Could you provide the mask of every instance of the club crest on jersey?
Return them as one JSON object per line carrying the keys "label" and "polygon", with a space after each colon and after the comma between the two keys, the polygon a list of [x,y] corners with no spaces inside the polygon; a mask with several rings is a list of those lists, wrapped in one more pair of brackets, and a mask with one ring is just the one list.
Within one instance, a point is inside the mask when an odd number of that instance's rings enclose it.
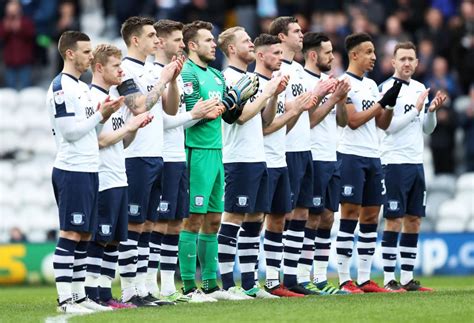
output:
{"label": "club crest on jersey", "polygon": [[187,82],[183,84],[183,92],[188,95],[192,94],[193,92],[193,83],[191,82]]}
{"label": "club crest on jersey", "polygon": [[399,209],[399,202],[396,200],[389,200],[388,203],[388,209],[391,211],[398,211]]}
{"label": "club crest on jersey", "polygon": [[59,90],[53,93],[55,103],[59,105],[64,103],[64,92],[63,90]]}
{"label": "club crest on jersey", "polygon": [[71,216],[71,223],[74,225],[80,225],[84,224],[84,215],[81,213],[72,213]]}
{"label": "club crest on jersey", "polygon": [[353,190],[354,188],[353,186],[349,185],[344,185],[342,188],[342,195],[345,196],[353,196],[354,194]]}
{"label": "club crest on jersey", "polygon": [[248,196],[237,196],[237,206],[242,207],[244,207],[248,206]]}
{"label": "club crest on jersey", "polygon": [[202,196],[195,196],[194,202],[195,206],[200,207],[202,207],[204,204],[204,197]]}
{"label": "club crest on jersey", "polygon": [[138,216],[140,213],[140,206],[137,204],[129,204],[129,212],[128,212],[130,216]]}
{"label": "club crest on jersey", "polygon": [[222,85],[222,82],[216,75],[215,80],[218,85]]}
{"label": "club crest on jersey", "polygon": [[165,201],[161,201],[159,207],[159,211],[162,212],[168,212],[169,210],[169,202]]}
{"label": "club crest on jersey", "polygon": [[315,196],[317,197],[313,197],[313,205],[314,207],[318,207],[322,205],[321,204],[322,200],[320,196]]}
{"label": "club crest on jersey", "polygon": [[105,236],[109,236],[111,233],[111,225],[109,224],[102,224],[100,227],[100,229],[101,235]]}

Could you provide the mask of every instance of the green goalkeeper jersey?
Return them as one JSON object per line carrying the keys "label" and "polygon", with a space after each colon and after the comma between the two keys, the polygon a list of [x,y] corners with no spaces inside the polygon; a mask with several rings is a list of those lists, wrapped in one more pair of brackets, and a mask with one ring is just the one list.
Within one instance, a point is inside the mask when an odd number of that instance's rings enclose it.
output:
{"label": "green goalkeeper jersey", "polygon": [[[217,98],[221,102],[226,88],[224,77],[221,72],[211,67],[204,68],[197,65],[189,59],[184,64],[181,74],[183,82],[184,94],[184,101],[186,105],[186,110],[189,111],[193,108],[197,101],[201,98],[205,100],[212,98]],[[221,115],[214,120],[206,121],[203,120],[192,127],[186,129],[186,147],[210,149],[222,149]]]}

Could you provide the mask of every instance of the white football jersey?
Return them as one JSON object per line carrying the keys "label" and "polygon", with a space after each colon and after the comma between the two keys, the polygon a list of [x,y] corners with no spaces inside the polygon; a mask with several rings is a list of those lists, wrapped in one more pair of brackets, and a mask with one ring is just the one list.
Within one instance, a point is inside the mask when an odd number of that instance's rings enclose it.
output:
{"label": "white football jersey", "polygon": [[[265,157],[263,139],[262,120],[261,113],[257,113],[253,118],[241,125],[236,122],[229,124],[223,121],[223,163],[244,162],[265,162]],[[230,66],[223,71],[226,82],[226,84],[229,88],[239,81],[246,73],[246,72]]]}
{"label": "white football jersey", "polygon": [[[338,136],[336,117],[336,107],[334,107],[321,122],[311,129],[311,151],[313,160],[322,161],[336,161],[337,159],[336,153]],[[317,82],[325,80],[329,78],[326,74],[322,73],[319,75],[305,69],[305,78],[309,84],[313,84],[313,88]],[[329,94],[321,100],[320,105],[324,104],[330,96]]]}
{"label": "white football jersey", "polygon": [[[160,97],[156,104],[149,110],[150,114],[154,116],[153,120],[150,124],[143,128],[138,129],[135,139],[125,150],[125,154],[126,158],[139,157],[162,157],[163,153],[163,136],[162,101]],[[121,66],[123,70],[122,84],[116,87],[112,87],[110,91],[114,96],[123,95],[125,96],[134,93],[148,94],[153,88],[156,82],[154,74],[150,72],[151,67],[140,61],[129,57],[125,57],[122,62]],[[128,110],[127,117],[132,113]]]}
{"label": "white football jersey", "polygon": [[46,102],[49,111],[52,128],[58,150],[53,167],[67,171],[86,172],[98,172],[99,164],[99,152],[96,128],[92,128],[86,135],[75,141],[67,141],[57,126],[57,119],[65,117],[73,117],[78,121],[84,120],[90,118],[97,118],[97,124],[102,118],[100,115],[95,113],[96,107],[92,101],[88,85],[70,74],[60,73],[53,80],[48,90]]}
{"label": "white football jersey", "polygon": [[[408,82],[402,80],[402,86],[394,109],[392,122],[396,122],[398,118],[409,118],[411,121],[404,127],[396,132],[385,133],[382,139],[381,148],[381,158],[383,164],[398,164],[407,163],[412,164],[423,163],[423,151],[424,147],[423,132],[423,123],[427,113],[424,108],[419,114],[415,106],[416,102],[421,93],[426,90],[425,86],[421,83],[412,79]],[[380,93],[384,93],[393,86],[395,79],[392,77],[379,86]],[[428,105],[428,99],[425,99],[425,105]]]}
{"label": "white football jersey", "polygon": [[[125,165],[125,160],[123,140],[120,140],[119,142],[99,150],[100,159],[99,172],[99,191],[103,191],[107,189],[118,187],[128,186]],[[123,127],[125,123],[123,114],[125,109],[119,109],[105,122],[101,131],[101,134],[111,133],[118,130]],[[104,101],[109,94],[108,91],[96,85],[92,84],[91,87],[91,95],[94,106],[97,106],[97,104]]]}
{"label": "white football jersey", "polygon": [[[365,157],[380,158],[379,143],[379,139],[375,119],[374,117],[367,122],[354,130],[347,126],[343,129],[342,134],[337,151],[346,154],[350,154]],[[341,78],[342,79],[348,76],[352,88],[348,94],[347,103],[352,103],[358,112],[369,109],[381,98],[375,81],[366,77],[361,78],[347,71]]]}
{"label": "white football jersey", "polygon": [[[290,62],[286,60],[282,60],[282,64],[280,70],[283,75],[289,75],[290,77],[289,82],[284,93],[286,102],[295,100],[296,97],[313,88],[311,85],[306,83],[305,78],[305,73],[303,67],[298,62],[294,61]],[[293,128],[288,133],[286,137],[286,151],[289,152],[311,151],[310,130],[310,123],[308,111],[302,112]]]}
{"label": "white football jersey", "polygon": [[[264,147],[266,163],[268,168],[278,168],[287,166],[286,161],[286,157],[285,153],[286,149],[286,125],[280,129],[274,132],[263,137],[264,143]],[[285,103],[285,92],[278,95],[278,97],[276,114],[274,120],[282,116],[285,112],[284,101]],[[259,94],[270,79],[260,74],[256,73],[259,78]]]}
{"label": "white football jersey", "polygon": [[[164,137],[163,148],[163,160],[166,162],[182,162],[186,161],[185,147],[184,143],[185,139],[184,134],[184,129],[182,125],[177,127],[164,130],[163,139]],[[180,101],[177,114],[186,112],[186,107],[184,103],[183,81],[180,75],[177,79],[179,90]],[[155,84],[158,80],[161,72],[164,66],[157,62],[153,62],[153,71],[155,79]],[[176,116],[169,116],[163,110],[163,118],[173,118]]]}

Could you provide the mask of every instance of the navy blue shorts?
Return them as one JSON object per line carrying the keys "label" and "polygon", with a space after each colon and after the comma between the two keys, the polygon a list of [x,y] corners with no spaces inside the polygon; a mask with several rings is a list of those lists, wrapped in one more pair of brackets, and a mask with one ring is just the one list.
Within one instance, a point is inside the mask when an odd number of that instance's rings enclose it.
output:
{"label": "navy blue shorts", "polygon": [[302,152],[286,152],[286,160],[288,167],[291,192],[291,197],[292,209],[295,209],[296,207],[309,208],[313,206],[313,167],[311,151],[306,151]]}
{"label": "navy blue shorts", "polygon": [[162,177],[162,194],[159,206],[159,220],[170,220],[187,218],[189,215],[189,180],[187,167],[185,162],[165,162]]}
{"label": "navy blue shorts", "polygon": [[55,197],[59,212],[60,230],[89,233],[94,233],[98,217],[98,188],[99,186],[98,173],[80,172],[69,171],[53,168],[52,175],[52,181]]}
{"label": "navy blue shorts", "polygon": [[115,187],[99,192],[98,203],[98,223],[94,238],[94,240],[100,242],[123,241],[127,241],[128,219],[128,191],[127,187]]}
{"label": "navy blue shorts", "polygon": [[322,214],[325,208],[333,212],[337,212],[339,208],[340,192],[340,176],[339,163],[336,161],[313,161],[313,170],[314,174],[313,179],[313,207],[310,208],[310,214]]}
{"label": "navy blue shorts", "polygon": [[289,178],[288,171],[288,167],[283,167],[279,168],[268,168],[269,188],[268,190],[269,196],[270,209],[269,213],[274,214],[285,214],[291,212],[292,208],[291,201],[291,191]]}
{"label": "navy blue shorts", "polygon": [[341,183],[341,202],[345,202],[363,206],[381,206],[385,201],[385,191],[384,178],[380,158],[371,158],[348,154],[338,153],[337,158],[340,163]]}
{"label": "navy blue shorts", "polygon": [[384,217],[389,218],[395,218],[402,217],[406,215],[411,215],[425,217],[426,195],[426,190],[423,164],[389,164],[383,166],[385,177],[385,182],[387,193],[386,201],[384,205]]}
{"label": "navy blue shorts", "polygon": [[243,214],[246,213],[256,213],[261,212],[268,213],[269,209],[268,196],[268,174],[265,161],[255,163],[228,163],[224,164],[225,176],[225,192],[224,209],[226,212]]}
{"label": "navy blue shorts", "polygon": [[163,159],[160,157],[136,157],[132,158],[126,158],[126,171],[128,179],[128,195],[129,201],[128,208],[129,222],[134,223],[143,223],[147,220],[156,222],[158,218],[158,208],[160,200],[161,190],[161,185],[163,166]]}

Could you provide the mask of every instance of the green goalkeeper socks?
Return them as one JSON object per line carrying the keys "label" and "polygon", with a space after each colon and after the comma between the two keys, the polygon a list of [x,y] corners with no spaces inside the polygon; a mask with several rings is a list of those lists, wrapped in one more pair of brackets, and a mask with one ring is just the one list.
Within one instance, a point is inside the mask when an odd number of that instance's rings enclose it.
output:
{"label": "green goalkeeper socks", "polygon": [[195,281],[196,270],[197,246],[197,242],[198,234],[191,232],[182,230],[179,236],[178,254],[181,277],[183,281],[183,286],[185,293],[197,287]]}
{"label": "green goalkeeper socks", "polygon": [[203,287],[204,291],[208,291],[214,289],[217,285],[217,273],[218,263],[217,259],[218,253],[218,249],[217,234],[206,234],[200,233],[198,239],[198,255],[201,266],[202,274]]}

